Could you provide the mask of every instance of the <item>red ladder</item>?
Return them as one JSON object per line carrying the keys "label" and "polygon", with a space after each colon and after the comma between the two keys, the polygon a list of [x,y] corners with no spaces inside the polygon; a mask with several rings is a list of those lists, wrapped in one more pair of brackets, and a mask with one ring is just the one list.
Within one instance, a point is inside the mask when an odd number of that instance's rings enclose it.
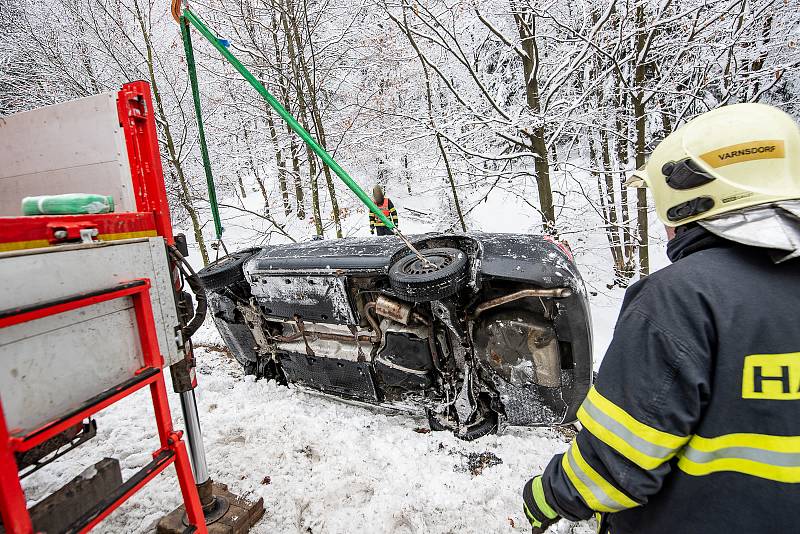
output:
{"label": "red ladder", "polygon": [[4,412],[0,401],[0,514],[7,534],[32,534],[34,530],[27,508],[25,495],[20,482],[14,453],[28,451],[149,384],[161,448],[153,453],[153,460],[67,528],[66,532],[86,532],[90,530],[169,465],[174,463],[192,532],[207,534],[205,521],[185,445],[182,440],[182,432],[173,430],[162,369],[163,358],[159,351],[149,292],[150,279],[137,279],[106,289],[73,296],[19,309],[0,311],[0,329],[49,316],[115,299],[129,297],[133,300],[144,365],[133,377],[87,401],[59,418],[31,431],[23,432],[7,428]]}

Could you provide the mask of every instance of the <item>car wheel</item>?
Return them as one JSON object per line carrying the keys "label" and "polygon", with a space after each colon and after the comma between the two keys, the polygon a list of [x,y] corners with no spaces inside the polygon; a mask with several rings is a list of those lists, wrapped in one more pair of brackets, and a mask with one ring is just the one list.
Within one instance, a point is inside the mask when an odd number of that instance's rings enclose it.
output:
{"label": "car wheel", "polygon": [[497,432],[499,416],[495,411],[487,411],[480,420],[468,426],[467,430],[462,434],[456,436],[465,441],[471,441],[490,434]]}
{"label": "car wheel", "polygon": [[244,280],[244,274],[242,268],[244,263],[260,250],[259,248],[250,248],[230,254],[210,264],[198,272],[197,274],[207,292],[225,287],[234,283]]}
{"label": "car wheel", "polygon": [[468,277],[468,262],[466,253],[454,248],[435,248],[420,251],[429,263],[428,265],[415,255],[408,255],[398,260],[390,267],[389,274],[390,286],[400,298],[414,302],[420,302],[443,299],[456,293],[466,285]]}
{"label": "car wheel", "polygon": [[467,426],[466,430],[462,433],[457,431],[457,427],[453,427],[448,425],[441,420],[442,416],[426,408],[426,413],[430,430],[435,432],[442,431],[446,431],[453,432],[456,437],[465,441],[472,441],[479,438],[496,432],[498,427],[499,415],[492,410],[488,410],[481,414],[480,418],[475,422]]}

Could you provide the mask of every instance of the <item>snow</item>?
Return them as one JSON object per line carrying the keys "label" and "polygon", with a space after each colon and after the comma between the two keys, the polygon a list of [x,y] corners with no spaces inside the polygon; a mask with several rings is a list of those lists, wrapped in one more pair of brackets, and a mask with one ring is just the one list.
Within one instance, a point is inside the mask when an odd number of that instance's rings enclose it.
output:
{"label": "snow", "polygon": [[[445,432],[420,433],[415,430],[428,427],[425,421],[414,416],[358,406],[243,376],[237,363],[222,353],[200,347],[197,352],[199,384],[198,403],[211,477],[229,485],[231,490],[249,498],[264,498],[267,513],[252,531],[256,533],[365,533],[530,532],[520,507],[520,490],[525,481],[545,467],[552,455],[566,450],[568,437],[557,429],[512,429],[504,434],[466,443]],[[105,456],[119,458],[126,478],[150,461],[150,454],[158,445],[147,391],[135,395],[98,415],[98,435],[72,455],[67,455],[23,481],[30,501],[38,501]],[[97,532],[151,533],[158,519],[181,502],[174,472],[171,467],[98,526]],[[469,471],[469,454],[491,453],[502,461],[474,475]],[[593,532],[591,525],[571,526],[565,523],[554,532],[582,534]],[[198,337],[201,343],[220,343],[215,331],[206,325]],[[177,395],[169,394],[175,426],[182,426]]]}

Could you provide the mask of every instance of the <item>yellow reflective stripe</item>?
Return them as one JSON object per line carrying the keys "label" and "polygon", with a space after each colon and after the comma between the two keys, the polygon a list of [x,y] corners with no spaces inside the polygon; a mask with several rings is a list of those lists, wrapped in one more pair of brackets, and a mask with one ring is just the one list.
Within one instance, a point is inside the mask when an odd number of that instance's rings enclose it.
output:
{"label": "yellow reflective stripe", "polygon": [[50,242],[45,239],[37,240],[21,241],[0,243],[0,252],[4,252],[11,251],[28,249],[46,247],[50,246]]}
{"label": "yellow reflective stripe", "polygon": [[790,468],[770,465],[752,461],[729,458],[720,459],[705,463],[696,463],[689,460],[685,457],[681,457],[678,462],[678,467],[687,474],[695,476],[703,476],[719,472],[735,472],[784,483],[800,483],[800,467],[794,467]]}
{"label": "yellow reflective stripe", "polygon": [[689,440],[689,436],[682,437],[658,430],[638,421],[622,409],[601,395],[593,386],[578,412],[578,419],[591,433],[610,447],[644,469],[651,470],[673,457],[677,451]]}
{"label": "yellow reflective stripe", "polygon": [[538,475],[532,482],[532,488],[531,488],[534,499],[537,506],[548,519],[555,519],[559,514],[547,503],[543,488],[542,477]]}
{"label": "yellow reflective stripe", "polygon": [[640,504],[634,501],[600,475],[583,457],[579,449],[577,441],[574,441],[569,451],[578,466],[594,483],[602,492],[612,500],[619,504],[619,509],[624,509],[636,507]]}
{"label": "yellow reflective stripe", "polygon": [[538,520],[530,511],[527,505],[528,504],[523,503],[524,509],[526,516],[530,523],[532,527],[541,527],[542,525],[541,521]]}
{"label": "yellow reflective stripe", "polygon": [[711,438],[694,436],[681,454],[677,466],[689,475],[702,476],[718,472],[736,472],[784,483],[800,483],[800,436],[781,436],[747,433],[737,433]]}
{"label": "yellow reflective stripe", "polygon": [[666,460],[660,457],[654,457],[641,452],[632,446],[625,440],[596,421],[581,407],[578,412],[578,418],[581,423],[587,430],[601,441],[640,467],[647,470],[654,469],[660,465]]}
{"label": "yellow reflective stripe", "polygon": [[137,238],[148,237],[153,237],[157,236],[156,230],[144,230],[140,231],[135,231],[129,232],[115,233],[99,234],[97,238],[99,240],[107,241],[131,239]]}
{"label": "yellow reflective stripe", "polygon": [[[4,252],[54,246],[59,243],[52,243],[44,238],[40,240],[35,240],[11,242],[4,242],[0,243],[0,252]],[[129,232],[98,234],[97,239],[103,241],[109,241],[140,238],[145,237],[153,237],[157,236],[156,230],[142,230]]]}
{"label": "yellow reflective stripe", "polygon": [[[602,522],[603,516],[600,512],[596,512],[595,511],[594,516],[596,523],[596,533],[598,534],[602,534],[600,529],[603,525]],[[605,534],[610,534],[610,530],[606,529]]]}
{"label": "yellow reflective stripe", "polygon": [[612,512],[616,510],[606,506],[599,502],[599,501],[584,483],[577,475],[570,464],[569,458],[569,454],[565,453],[562,457],[562,468],[567,475],[570,481],[584,500],[589,508],[593,510],[600,511]]}
{"label": "yellow reflective stripe", "polygon": [[763,449],[778,452],[784,452],[800,453],[800,436],[780,436],[763,434],[747,433],[734,433],[712,438],[705,438],[698,435],[693,436],[689,443],[692,448],[704,451],[711,451],[729,447],[749,447]]}
{"label": "yellow reflective stripe", "polygon": [[638,436],[656,445],[674,450],[683,446],[687,441],[690,436],[680,436],[658,430],[640,422],[630,415],[623,409],[613,403],[604,397],[592,386],[587,398],[604,413],[622,424],[629,430]]}

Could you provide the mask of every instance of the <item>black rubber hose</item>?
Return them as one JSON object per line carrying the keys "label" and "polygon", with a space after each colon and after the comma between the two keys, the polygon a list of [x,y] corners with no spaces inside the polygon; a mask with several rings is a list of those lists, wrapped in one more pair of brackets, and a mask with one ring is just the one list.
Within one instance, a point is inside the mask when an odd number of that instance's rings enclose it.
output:
{"label": "black rubber hose", "polygon": [[196,305],[194,316],[190,322],[182,328],[184,338],[189,339],[200,327],[206,318],[207,308],[207,300],[205,290],[199,278],[188,262],[176,247],[169,245],[168,248],[171,256],[176,260],[178,268],[181,272],[189,286],[195,295]]}

